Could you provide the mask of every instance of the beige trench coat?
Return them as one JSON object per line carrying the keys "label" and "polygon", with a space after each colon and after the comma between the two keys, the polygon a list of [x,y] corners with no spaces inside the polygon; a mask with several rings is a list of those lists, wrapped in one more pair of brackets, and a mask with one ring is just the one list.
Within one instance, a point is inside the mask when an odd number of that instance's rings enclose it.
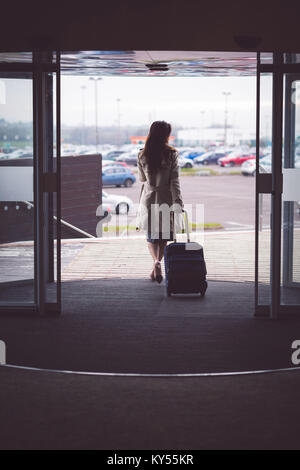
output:
{"label": "beige trench coat", "polygon": [[[183,202],[180,187],[179,177],[178,152],[174,150],[170,150],[169,156],[163,156],[161,169],[157,172],[150,172],[144,156],[141,156],[142,150],[138,153],[138,164],[139,180],[143,183],[140,198],[136,224],[137,230],[143,230],[151,234],[151,238],[159,238],[159,234],[162,234],[163,238],[168,239],[171,232],[177,233],[183,230],[183,214],[182,216]],[[174,220],[170,215],[170,210],[174,211],[175,215]]]}

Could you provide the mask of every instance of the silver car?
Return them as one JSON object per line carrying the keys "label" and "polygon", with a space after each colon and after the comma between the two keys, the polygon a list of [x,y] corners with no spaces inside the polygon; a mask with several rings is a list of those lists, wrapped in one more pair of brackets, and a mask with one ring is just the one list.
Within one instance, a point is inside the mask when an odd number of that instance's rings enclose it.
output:
{"label": "silver car", "polygon": [[192,168],[194,167],[194,163],[191,159],[183,157],[179,157],[178,160],[178,164],[180,168]]}
{"label": "silver car", "polygon": [[[254,159],[249,159],[244,162],[241,166],[241,173],[245,176],[255,176],[256,172],[256,160]],[[260,173],[270,173],[271,171],[271,155],[267,155],[260,159],[259,165]]]}
{"label": "silver car", "polygon": [[116,213],[117,214],[127,214],[130,210],[133,204],[133,201],[129,198],[125,196],[112,194],[102,191],[102,204],[108,207],[110,207],[111,211]]}

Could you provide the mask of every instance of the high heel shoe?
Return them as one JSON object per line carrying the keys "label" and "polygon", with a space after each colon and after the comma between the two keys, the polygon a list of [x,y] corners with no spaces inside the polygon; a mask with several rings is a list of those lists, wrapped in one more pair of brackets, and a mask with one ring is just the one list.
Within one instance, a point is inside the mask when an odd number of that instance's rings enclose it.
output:
{"label": "high heel shoe", "polygon": [[150,275],[150,277],[151,281],[155,281],[154,267]]}
{"label": "high heel shoe", "polygon": [[162,276],[161,267],[161,263],[158,261],[157,261],[154,266],[154,274],[155,280],[159,283],[161,283],[163,278]]}

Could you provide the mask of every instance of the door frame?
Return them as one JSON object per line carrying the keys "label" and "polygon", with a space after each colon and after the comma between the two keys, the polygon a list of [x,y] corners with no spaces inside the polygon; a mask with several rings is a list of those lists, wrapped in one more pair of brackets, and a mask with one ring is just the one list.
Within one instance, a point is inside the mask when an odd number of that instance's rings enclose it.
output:
{"label": "door frame", "polygon": [[[291,161],[291,155],[294,155],[295,151],[295,121],[296,117],[295,110],[295,104],[292,104],[292,95],[293,91],[292,83],[296,81],[300,82],[300,72],[298,73],[289,73],[285,78],[284,97],[286,105],[284,111],[284,134],[285,138],[284,143],[284,161],[286,168],[294,168],[290,164],[294,164],[294,161]],[[283,228],[283,258],[288,261],[283,266],[283,285],[289,287],[295,287],[300,288],[300,282],[291,281],[292,275],[292,270],[293,262],[292,257],[294,242],[293,235],[290,230],[286,230],[286,227],[290,227],[294,222],[294,204],[290,202],[284,202],[283,205],[284,209],[283,220],[284,227]]]}
{"label": "door frame", "polygon": [[[255,214],[255,316],[266,316],[275,319],[283,315],[299,313],[300,309],[298,305],[281,305],[281,266],[282,210],[282,197],[283,183],[282,158],[283,115],[287,113],[287,104],[284,100],[283,79],[285,73],[291,73],[300,74],[300,63],[291,63],[283,60],[289,55],[281,52],[273,53],[273,64],[261,63],[261,55],[258,51],[257,56],[257,85],[256,108],[256,168],[259,169],[260,141],[260,78],[262,73],[272,73],[272,170],[271,174],[261,174],[256,170],[256,191]],[[270,288],[269,305],[264,305],[259,304],[258,292],[259,241],[259,195],[264,194],[271,194],[271,221],[270,225],[271,235],[270,260]]]}
{"label": "door frame", "polygon": [[[0,314],[4,312],[11,313],[15,311],[19,313],[60,314],[61,308],[61,168],[60,101],[60,51],[55,51],[53,61],[46,62],[42,59],[47,52],[39,51],[33,51],[33,63],[14,63],[0,64],[0,72],[27,72],[32,73],[33,86],[34,176],[35,235],[34,239],[35,253],[35,302],[31,305],[21,305],[17,303],[13,305],[0,306]],[[273,53],[273,64],[261,63],[261,55],[258,51],[257,56],[256,139],[256,163],[257,169],[259,164],[260,144],[260,75],[265,72],[272,74],[273,87],[272,108],[272,175],[256,173],[255,232],[255,315],[261,315],[276,318],[281,314],[299,312],[299,305],[280,305],[281,242],[282,216],[281,212],[282,196],[282,142],[283,120],[283,77],[285,72],[300,74],[300,63],[284,62],[284,54],[280,52]],[[259,217],[259,196],[263,192],[271,195],[271,255],[270,278],[270,300],[269,305],[260,305],[258,299],[258,262],[259,258],[258,243]],[[45,96],[44,78],[47,73],[56,74],[56,172],[45,171],[45,115],[46,111],[44,102]],[[46,240],[44,227],[49,221],[49,213],[44,211],[44,204],[45,194],[52,195],[56,193],[57,234],[56,247],[57,254],[56,289],[56,302],[47,302],[46,293],[47,278],[45,268],[50,265],[46,260],[50,253]]]}
{"label": "door frame", "polygon": [[[54,53],[47,51],[33,51],[33,82],[34,146],[35,174],[34,187],[37,200],[36,227],[36,251],[37,274],[36,279],[36,301],[39,314],[61,314],[61,158],[60,87],[60,50]],[[54,74],[56,78],[56,95],[55,99],[56,109],[56,161],[54,161],[53,132],[53,79]],[[47,299],[47,285],[52,281],[56,287],[56,300],[51,302]],[[56,280],[55,284],[54,245],[54,235],[53,231],[54,209],[56,213]],[[56,203],[54,206],[54,194],[56,194]]]}
{"label": "door frame", "polygon": [[[32,62],[0,63],[0,73],[11,74],[22,74],[31,76],[33,93],[32,95],[33,101],[32,105],[33,113],[33,164],[34,224],[34,302],[10,302],[5,305],[0,305],[0,315],[17,315],[22,316],[26,315],[61,314],[61,308],[61,175],[61,145],[60,96],[60,51],[54,51],[51,55],[52,59],[47,62],[42,58],[50,55],[48,51],[32,51]],[[46,92],[45,77],[49,74],[56,75],[56,160],[55,171],[45,171],[45,162],[48,156],[49,149],[46,148],[47,130],[45,124],[47,111],[45,107]],[[53,213],[49,210],[50,204],[45,212],[45,195],[49,194],[52,199],[55,192],[56,194],[56,261],[56,302],[47,302],[46,293],[47,280],[53,276],[48,272],[46,276],[46,268],[51,265],[51,250],[45,249],[48,236],[44,228],[53,217]],[[51,267],[54,268],[54,262]]]}

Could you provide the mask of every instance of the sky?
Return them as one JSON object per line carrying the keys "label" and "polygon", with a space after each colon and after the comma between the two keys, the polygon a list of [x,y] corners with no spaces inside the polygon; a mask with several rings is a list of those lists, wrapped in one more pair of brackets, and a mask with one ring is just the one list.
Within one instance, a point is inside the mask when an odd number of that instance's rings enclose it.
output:
{"label": "sky", "polygon": [[[186,128],[199,127],[207,127],[214,123],[222,125],[224,123],[225,97],[222,93],[229,92],[228,101],[228,123],[238,128],[255,131],[256,79],[251,77],[105,77],[97,82],[98,92],[98,126],[118,125],[118,118],[121,125],[148,125],[154,120],[165,120],[174,125],[179,125]],[[69,125],[95,125],[95,82],[86,77],[76,76],[62,76],[61,103],[61,110],[62,124]],[[10,121],[32,121],[32,81],[26,80],[0,79],[0,117]],[[269,80],[263,81],[261,86],[262,92],[262,115],[269,114],[271,110],[270,106],[271,90]]]}
{"label": "sky", "polygon": [[[165,120],[170,122],[174,125],[189,127],[207,126],[213,123],[224,124],[225,98],[223,91],[232,93],[228,98],[228,122],[234,125],[255,126],[255,77],[230,77],[226,78],[214,77],[152,77],[146,78],[134,77],[105,77],[97,83],[98,91],[98,119],[99,125],[117,125],[119,117],[122,125],[133,125],[148,124],[154,120]],[[95,82],[85,77],[62,77],[62,123],[78,126],[84,122],[87,125],[95,125]]]}

